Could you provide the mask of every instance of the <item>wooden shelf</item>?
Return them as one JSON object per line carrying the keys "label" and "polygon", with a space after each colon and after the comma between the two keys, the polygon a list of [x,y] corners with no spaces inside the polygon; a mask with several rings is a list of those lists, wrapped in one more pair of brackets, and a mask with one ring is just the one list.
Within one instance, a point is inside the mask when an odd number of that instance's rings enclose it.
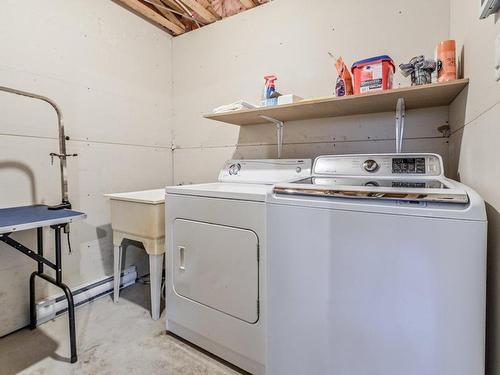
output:
{"label": "wooden shelf", "polygon": [[268,123],[270,122],[260,116],[266,116],[283,122],[290,121],[334,117],[363,114],[394,111],[398,98],[404,98],[406,110],[420,108],[424,108],[449,105],[468,84],[469,79],[461,79],[455,81],[418,86],[413,86],[373,93],[341,97],[332,97],[303,101],[296,103],[270,107],[236,111],[225,113],[205,115],[205,118],[240,126]]}

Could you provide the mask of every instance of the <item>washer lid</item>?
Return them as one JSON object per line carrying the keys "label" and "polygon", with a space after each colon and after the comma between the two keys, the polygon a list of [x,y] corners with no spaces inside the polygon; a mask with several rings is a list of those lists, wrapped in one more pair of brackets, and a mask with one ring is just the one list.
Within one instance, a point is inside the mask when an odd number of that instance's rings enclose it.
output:
{"label": "washer lid", "polygon": [[357,178],[312,177],[285,184],[279,184],[274,187],[274,193],[279,194],[304,195],[326,197],[346,198],[357,199],[380,199],[385,200],[408,201],[438,202],[467,204],[469,200],[467,193],[462,189],[443,179],[397,179],[381,178],[377,179]]}
{"label": "washer lid", "polygon": [[442,158],[436,154],[424,153],[420,154],[410,153],[403,154],[370,154],[348,155],[327,155],[318,157],[314,162],[313,177],[297,180],[289,184],[278,184],[273,191],[278,194],[304,195],[342,198],[392,200],[400,201],[454,203],[466,204],[470,201],[464,189],[444,178]]}
{"label": "washer lid", "polygon": [[[285,192],[278,190],[291,189],[312,189],[314,185],[288,183],[284,184],[278,184],[266,198],[266,202],[271,204],[286,205],[301,207],[370,212],[391,214],[441,218],[463,220],[486,221],[486,213],[484,200],[473,189],[456,181],[445,178],[438,178],[437,180],[450,188],[448,189],[424,189],[407,190],[407,195],[409,199],[411,194],[421,194],[428,191],[447,192],[455,192],[459,194],[466,194],[469,203],[452,203],[448,201],[405,199],[398,197],[391,199],[385,199],[375,196],[375,190],[384,188],[378,187],[369,187],[353,186],[336,194],[315,194],[309,191],[310,194],[293,193],[289,190]],[[355,197],[355,193],[361,195],[365,194],[365,198]],[[339,184],[336,191],[343,189]]]}
{"label": "washer lid", "polygon": [[215,182],[217,183],[196,184],[192,185],[172,186],[166,188],[167,196],[168,194],[195,196],[231,199],[257,201],[265,201],[266,194],[272,191],[272,184],[266,184],[231,183],[227,182]]}

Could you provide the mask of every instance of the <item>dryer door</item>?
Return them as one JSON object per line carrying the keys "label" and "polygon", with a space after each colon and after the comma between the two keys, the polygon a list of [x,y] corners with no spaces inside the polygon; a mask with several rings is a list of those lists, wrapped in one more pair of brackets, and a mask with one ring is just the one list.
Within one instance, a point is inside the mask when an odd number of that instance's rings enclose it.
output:
{"label": "dryer door", "polygon": [[174,223],[173,234],[173,284],[176,293],[184,297],[249,323],[254,323],[258,321],[259,278],[258,255],[259,248],[257,235],[253,231],[249,230],[188,220],[176,219]]}

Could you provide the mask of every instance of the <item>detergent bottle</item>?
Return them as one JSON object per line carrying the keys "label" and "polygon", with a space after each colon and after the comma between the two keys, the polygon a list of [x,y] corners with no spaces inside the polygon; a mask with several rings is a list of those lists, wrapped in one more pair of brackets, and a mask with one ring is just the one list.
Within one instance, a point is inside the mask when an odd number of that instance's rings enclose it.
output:
{"label": "detergent bottle", "polygon": [[265,79],[265,84],[263,93],[262,98],[262,106],[272,106],[277,105],[278,96],[276,90],[276,86],[275,82],[278,78],[274,75],[267,75],[263,78]]}

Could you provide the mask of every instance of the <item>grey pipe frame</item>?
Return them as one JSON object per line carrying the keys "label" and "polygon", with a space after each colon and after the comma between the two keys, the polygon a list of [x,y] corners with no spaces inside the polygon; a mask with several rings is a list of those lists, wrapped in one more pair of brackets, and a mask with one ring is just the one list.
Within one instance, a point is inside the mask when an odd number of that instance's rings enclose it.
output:
{"label": "grey pipe frame", "polygon": [[45,96],[4,86],[0,86],[0,91],[31,98],[43,101],[49,104],[56,112],[58,120],[59,154],[52,153],[51,156],[55,156],[59,158],[60,163],[61,193],[62,204],[61,205],[69,208],[71,207],[68,194],[68,186],[67,173],[66,169],[67,165],[66,160],[68,156],[76,156],[76,154],[67,155],[66,150],[66,138],[64,126],[64,121],[62,111],[55,101]]}

